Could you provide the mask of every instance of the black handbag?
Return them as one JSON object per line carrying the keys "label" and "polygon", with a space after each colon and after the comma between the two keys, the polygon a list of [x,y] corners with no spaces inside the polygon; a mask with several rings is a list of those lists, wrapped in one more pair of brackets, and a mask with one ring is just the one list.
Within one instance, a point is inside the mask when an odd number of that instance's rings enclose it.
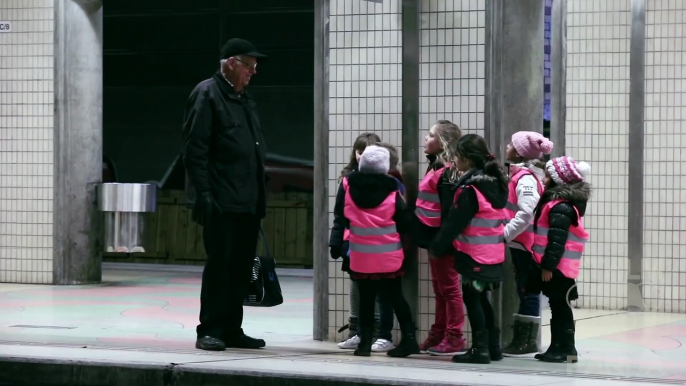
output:
{"label": "black handbag", "polygon": [[251,278],[248,290],[248,295],[244,298],[243,306],[262,307],[271,307],[279,305],[283,303],[283,298],[280,285],[276,271],[276,263],[270,252],[266,238],[263,230],[260,226],[260,234],[263,241],[266,257],[256,256],[254,262],[251,274]]}

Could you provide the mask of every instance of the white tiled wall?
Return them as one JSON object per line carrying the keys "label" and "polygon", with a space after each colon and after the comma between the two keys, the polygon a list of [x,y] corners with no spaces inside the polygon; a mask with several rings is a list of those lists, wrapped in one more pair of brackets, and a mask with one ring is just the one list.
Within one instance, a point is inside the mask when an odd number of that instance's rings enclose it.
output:
{"label": "white tiled wall", "polygon": [[684,148],[686,144],[686,1],[647,0],[646,5],[645,131],[644,152],[644,222],[643,293],[646,310],[665,312],[686,312],[686,172]]}
{"label": "white tiled wall", "polygon": [[[421,0],[420,47],[420,145],[430,128],[437,120],[446,119],[456,123],[465,134],[473,133],[484,136],[485,72],[485,47],[486,29],[485,0]],[[425,250],[420,250],[419,263],[419,305],[418,326],[421,340],[426,336],[434,320],[435,304],[429,269],[428,256]],[[428,166],[425,157],[422,146],[420,146],[420,178]]]}
{"label": "white tiled wall", "polygon": [[[348,162],[355,138],[363,132],[373,132],[379,135],[383,141],[396,145],[401,153],[401,55],[402,51],[401,20],[401,0],[386,0],[381,3],[358,0],[330,0],[330,55],[329,136],[330,140],[329,157],[329,224],[333,221],[333,210],[341,170]],[[329,262],[329,339],[338,340],[345,337],[337,332],[338,328],[346,324],[348,319],[350,281],[347,274],[341,272],[341,260]]]}
{"label": "white tiled wall", "polygon": [[53,126],[53,0],[0,0],[0,20],[12,22],[12,33],[0,33],[0,282],[45,283],[52,282]]}
{"label": "white tiled wall", "polygon": [[579,278],[580,296],[577,305],[584,308],[621,309],[627,306],[626,295],[628,264],[627,250],[628,192],[628,133],[631,0],[568,0],[567,91],[566,153],[576,159],[589,162],[592,168],[593,195],[583,222],[592,237],[586,249]]}

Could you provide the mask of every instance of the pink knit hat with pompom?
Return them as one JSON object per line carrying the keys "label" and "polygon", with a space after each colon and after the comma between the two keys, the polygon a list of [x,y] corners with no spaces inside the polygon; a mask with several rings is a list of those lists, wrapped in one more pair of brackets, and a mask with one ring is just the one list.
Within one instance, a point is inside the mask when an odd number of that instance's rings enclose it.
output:
{"label": "pink knit hat with pompom", "polygon": [[557,185],[571,184],[581,182],[586,182],[586,178],[590,173],[591,169],[590,165],[585,162],[578,162],[571,157],[567,156],[562,156],[549,160],[546,164],[546,170]]}
{"label": "pink knit hat with pompom", "polygon": [[553,143],[548,139],[539,133],[528,131],[521,131],[512,135],[512,144],[518,155],[528,160],[537,159],[542,158],[544,154],[550,154],[553,148]]}

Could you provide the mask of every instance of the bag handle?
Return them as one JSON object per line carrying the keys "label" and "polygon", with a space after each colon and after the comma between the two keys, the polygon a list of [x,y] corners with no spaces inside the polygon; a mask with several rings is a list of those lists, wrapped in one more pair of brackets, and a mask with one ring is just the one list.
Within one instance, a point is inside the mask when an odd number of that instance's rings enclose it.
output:
{"label": "bag handle", "polygon": [[259,227],[261,237],[263,242],[264,249],[267,255],[267,257],[272,258],[269,248],[265,233],[262,226],[260,224],[260,229]]}

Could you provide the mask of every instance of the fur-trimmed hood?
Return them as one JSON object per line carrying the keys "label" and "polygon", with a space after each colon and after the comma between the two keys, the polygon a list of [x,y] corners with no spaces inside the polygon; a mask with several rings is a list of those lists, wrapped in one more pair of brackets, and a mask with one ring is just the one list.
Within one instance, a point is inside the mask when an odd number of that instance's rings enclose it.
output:
{"label": "fur-trimmed hood", "polygon": [[456,186],[459,187],[469,185],[475,186],[493,206],[496,209],[501,209],[505,207],[507,203],[508,195],[507,187],[503,188],[500,184],[497,179],[491,176],[484,174],[482,170],[472,170],[464,175],[456,182]]}
{"label": "fur-trimmed hood", "polygon": [[579,183],[569,184],[557,185],[549,189],[545,190],[540,200],[539,206],[542,208],[545,203],[555,200],[564,200],[569,202],[576,207],[582,217],[585,215],[586,208],[591,195],[591,185],[585,182],[577,182]]}

